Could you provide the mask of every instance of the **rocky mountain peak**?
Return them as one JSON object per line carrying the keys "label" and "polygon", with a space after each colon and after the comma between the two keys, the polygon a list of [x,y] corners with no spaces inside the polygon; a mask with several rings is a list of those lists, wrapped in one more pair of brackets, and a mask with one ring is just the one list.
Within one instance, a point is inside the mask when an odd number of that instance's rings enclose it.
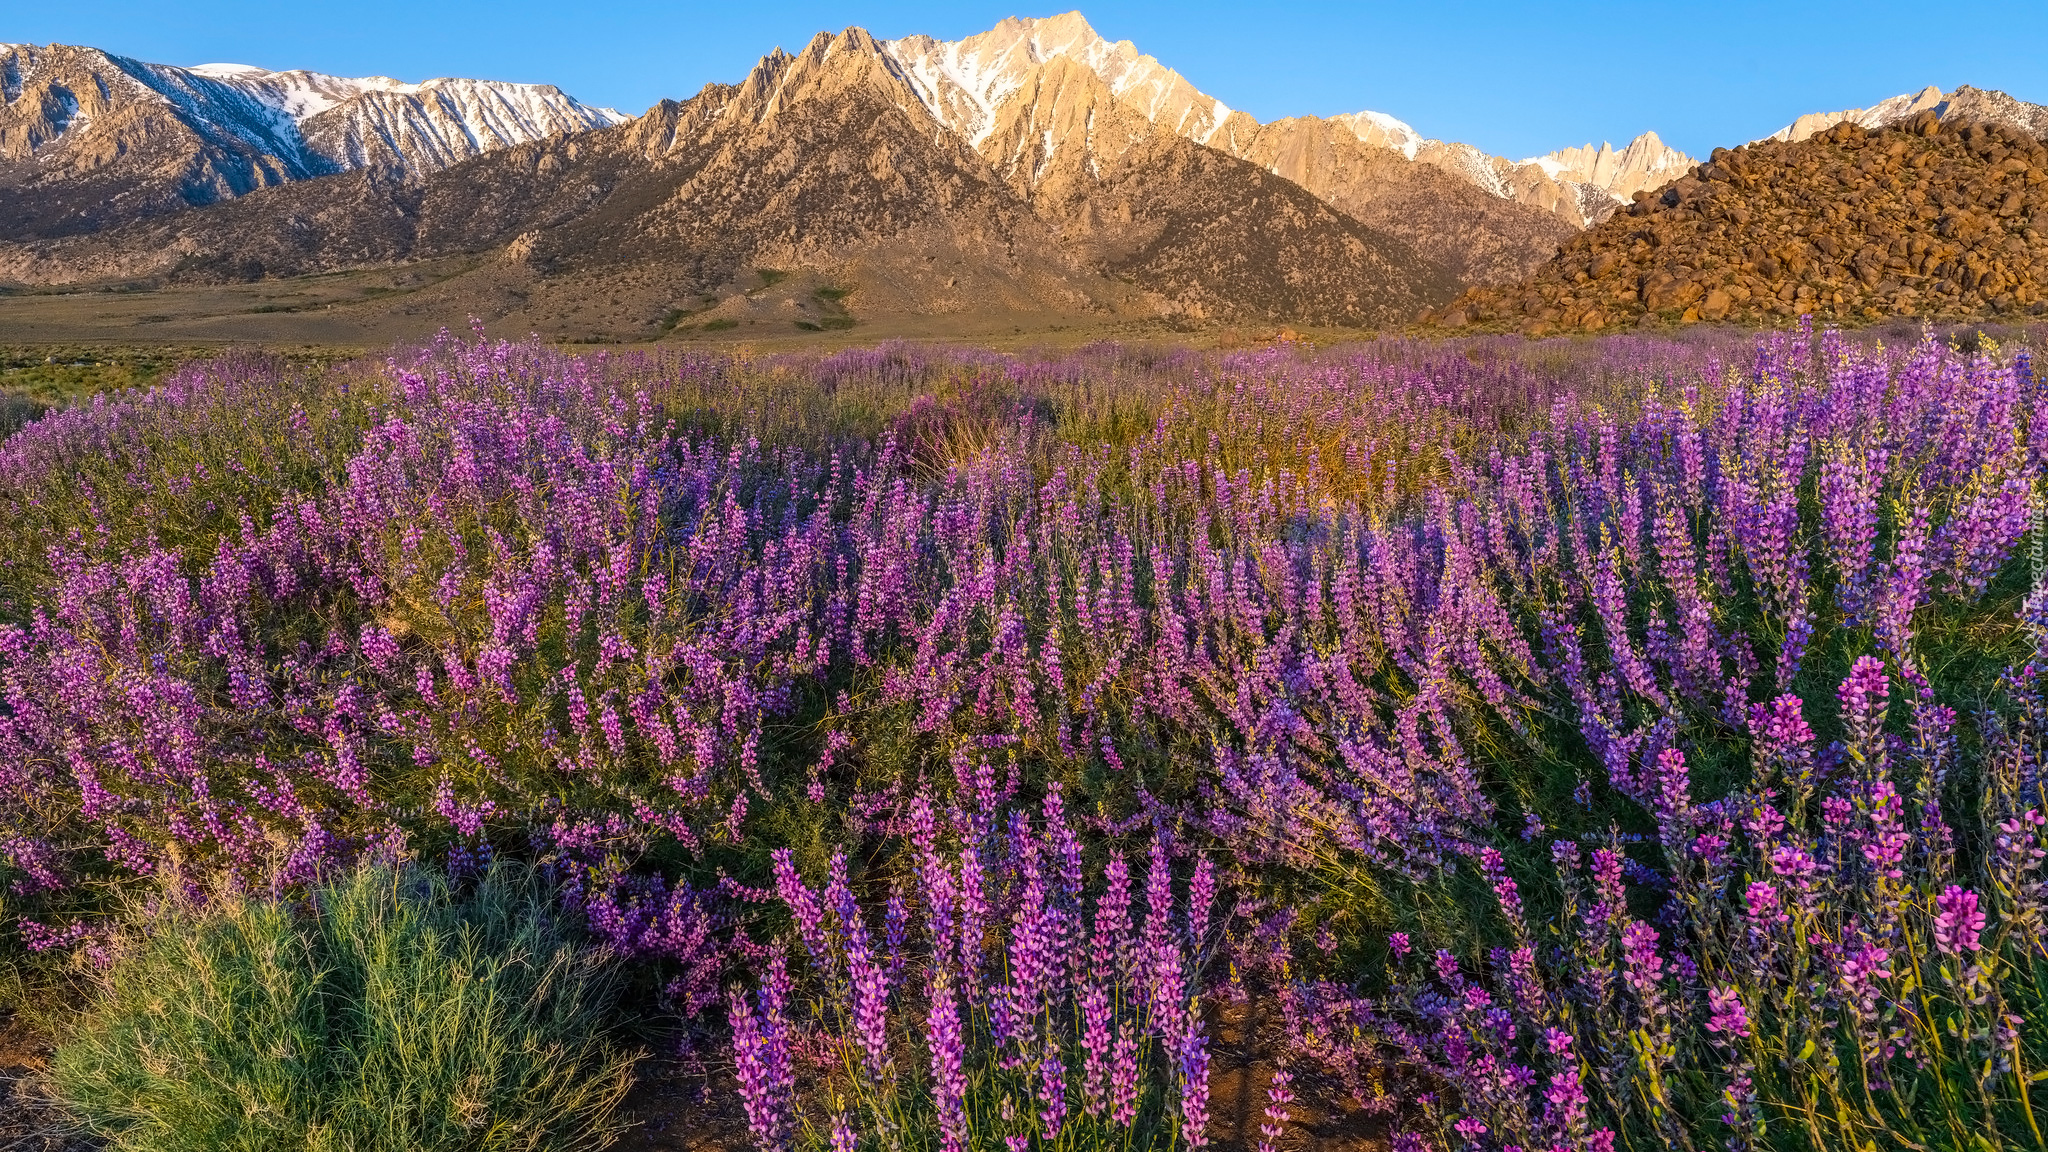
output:
{"label": "rocky mountain peak", "polygon": [[913,109],[917,121],[929,123],[928,110],[882,45],[864,29],[850,26],[839,34],[819,32],[794,56],[779,48],[761,59],[743,82],[734,89],[719,115],[728,120],[767,125],[796,102],[844,96],[857,87],[909,114]]}
{"label": "rocky mountain peak", "polygon": [[1664,144],[1654,131],[1646,131],[1617,151],[1604,141],[1597,150],[1589,144],[1562,149],[1521,162],[1536,165],[1553,179],[1593,185],[1611,194],[1616,200],[1625,202],[1638,191],[1659,187],[1681,175],[1696,163],[1691,157]]}
{"label": "rocky mountain peak", "polygon": [[1055,60],[1071,60],[1095,74],[1114,96],[1157,124],[1199,143],[1208,143],[1232,112],[1222,102],[1200,92],[1180,74],[1140,51],[1129,41],[1110,42],[1095,31],[1079,11],[1046,18],[1006,18],[989,31],[949,43],[918,35],[884,43],[884,50],[900,65],[914,90],[942,124],[978,147],[995,128],[1000,108],[1020,91],[1034,71]]}

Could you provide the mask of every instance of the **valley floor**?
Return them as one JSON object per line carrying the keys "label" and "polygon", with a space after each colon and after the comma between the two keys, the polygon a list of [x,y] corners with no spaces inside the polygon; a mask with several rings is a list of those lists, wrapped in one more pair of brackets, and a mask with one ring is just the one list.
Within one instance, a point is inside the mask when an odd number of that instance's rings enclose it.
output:
{"label": "valley floor", "polygon": [[[464,310],[462,301],[434,299],[434,307],[412,307],[410,301],[461,269],[413,267],[197,288],[0,293],[0,347],[81,345],[143,347],[259,345],[276,351],[361,351],[430,338],[442,327],[462,328],[471,315],[489,316],[495,309]],[[1100,340],[1167,342],[1191,347],[1224,348],[1298,338],[1321,344],[1369,338],[1368,330],[1299,325],[1210,323],[1049,313],[978,312],[968,315],[858,317],[849,328],[804,328],[795,321],[769,315],[710,327],[643,325],[635,338],[629,326],[559,323],[539,336],[561,345],[662,346],[787,351],[865,346],[889,340],[955,343],[1006,349],[1072,347]],[[517,317],[483,323],[491,336],[518,339],[531,334]]]}

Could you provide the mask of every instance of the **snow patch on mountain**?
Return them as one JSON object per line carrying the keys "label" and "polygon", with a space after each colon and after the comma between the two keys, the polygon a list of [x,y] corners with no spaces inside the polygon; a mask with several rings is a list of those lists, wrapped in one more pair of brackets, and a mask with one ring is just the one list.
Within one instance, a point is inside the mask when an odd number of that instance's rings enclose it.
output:
{"label": "snow patch on mountain", "polygon": [[1006,18],[988,32],[951,42],[920,35],[878,43],[882,50],[898,67],[935,119],[977,147],[995,130],[997,109],[1024,87],[1031,74],[1053,59],[1066,58],[1095,73],[1118,100],[1166,129],[1207,144],[1233,112],[1223,102],[1202,93],[1178,73],[1139,51],[1130,41],[1111,42],[1099,35],[1078,11],[1047,18]]}
{"label": "snow patch on mountain", "polygon": [[925,106],[942,123],[977,147],[995,130],[995,111],[1022,86],[1024,73],[1010,57],[1010,48],[973,41],[942,42],[926,36],[914,36],[882,43],[882,47],[899,68]]}
{"label": "snow patch on mountain", "polygon": [[413,92],[420,88],[388,77],[343,78],[304,70],[272,71],[253,66],[229,64],[209,64],[187,69],[192,73],[216,79],[236,87],[269,106],[281,111],[296,122],[302,122],[339,104],[371,92]]}
{"label": "snow patch on mountain", "polygon": [[1393,149],[1413,161],[1422,146],[1429,141],[1408,124],[1388,114],[1368,110],[1355,113],[1336,115],[1332,119],[1351,128],[1362,142]]}
{"label": "snow patch on mountain", "polygon": [[628,119],[613,110],[582,105],[551,85],[527,85],[442,77],[415,85],[396,84],[337,101],[300,122],[307,140],[331,161],[345,168],[377,167],[409,174],[439,171],[472,156],[562,133],[602,129]]}

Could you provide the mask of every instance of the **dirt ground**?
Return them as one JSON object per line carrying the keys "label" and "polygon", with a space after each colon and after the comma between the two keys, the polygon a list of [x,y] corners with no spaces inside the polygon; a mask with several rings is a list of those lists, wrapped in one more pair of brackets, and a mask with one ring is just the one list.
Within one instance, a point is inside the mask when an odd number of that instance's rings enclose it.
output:
{"label": "dirt ground", "polygon": [[49,1098],[41,1076],[47,1068],[49,1049],[45,1041],[16,1026],[0,1026],[0,1152],[87,1152],[98,1147],[97,1143],[86,1138]]}
{"label": "dirt ground", "polygon": [[1202,347],[1237,347],[1266,343],[1285,334],[1324,343],[1369,338],[1365,330],[1293,328],[1044,312],[931,315],[848,313],[834,301],[820,301],[813,278],[795,277],[732,293],[704,313],[681,313],[649,303],[629,322],[613,317],[597,322],[610,303],[596,295],[583,302],[574,284],[549,282],[534,289],[565,297],[536,333],[531,308],[507,311],[507,303],[466,289],[473,259],[459,259],[283,280],[163,289],[123,285],[73,290],[0,290],[0,346],[81,344],[206,346],[259,345],[275,350],[365,351],[428,338],[443,326],[465,331],[471,316],[481,316],[492,336],[516,339],[536,334],[551,342],[599,347],[696,347],[770,352],[862,346],[898,339],[1009,349],[1071,347],[1102,339]]}

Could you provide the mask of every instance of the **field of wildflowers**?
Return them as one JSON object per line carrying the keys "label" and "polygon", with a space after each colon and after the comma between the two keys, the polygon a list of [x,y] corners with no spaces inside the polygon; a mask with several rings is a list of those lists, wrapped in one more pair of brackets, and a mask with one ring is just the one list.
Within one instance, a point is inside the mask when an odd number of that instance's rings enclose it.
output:
{"label": "field of wildflowers", "polygon": [[2048,1148],[2033,1101],[2047,1095],[2048,599],[2040,590],[2043,386],[2023,341],[1860,338],[1803,327],[1754,339],[1403,342],[1213,354],[1101,347],[1039,358],[893,347],[798,359],[568,354],[476,337],[325,371],[229,358],[38,419],[0,444],[0,956],[27,988],[66,956],[104,963],[121,948],[116,908],[146,886],[286,898],[357,864],[417,859],[464,883],[504,856],[535,866],[588,939],[634,972],[646,1017],[726,1069],[761,1148],[1199,1148],[1214,1141],[1209,1073],[1221,1005],[1272,1003],[1286,1023],[1258,1147],[1297,1148],[1296,1093],[1313,1089],[1378,1118],[1396,1149]]}

